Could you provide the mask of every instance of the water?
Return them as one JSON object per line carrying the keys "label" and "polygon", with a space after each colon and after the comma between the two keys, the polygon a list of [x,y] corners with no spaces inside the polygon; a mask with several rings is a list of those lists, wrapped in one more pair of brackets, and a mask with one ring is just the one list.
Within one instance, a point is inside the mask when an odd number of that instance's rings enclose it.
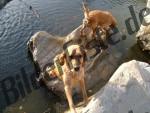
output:
{"label": "water", "polygon": [[[83,18],[83,14],[81,6],[82,0],[24,0],[25,3],[20,0],[13,0],[6,5],[0,12],[0,81],[9,76],[15,77],[17,74],[21,75],[20,68],[24,68],[28,76],[34,73],[34,68],[28,57],[26,44],[29,39],[34,33],[38,31],[43,30],[55,35],[65,36],[78,26],[79,26]],[[143,9],[146,4],[146,1],[140,0],[87,0],[90,8],[93,9],[100,9],[107,10],[111,11],[116,18],[117,18],[119,31],[125,33],[127,37],[126,40],[120,41],[116,46],[112,46],[112,52],[118,52],[126,54],[135,43],[135,33],[128,35],[127,29],[125,24],[125,20],[131,17],[128,6],[133,5],[138,21],[139,26],[140,24],[139,17],[138,15],[140,10]],[[5,108],[6,102],[4,96],[0,96],[0,107],[2,111],[2,109],[7,113],[21,113],[24,111],[27,113],[43,113],[47,108],[51,106],[52,100],[51,96],[49,97],[44,93],[43,88],[39,90],[32,90],[32,93],[26,94],[26,96],[23,100],[20,96],[17,102],[8,107]],[[31,5],[36,13],[37,11],[41,18],[37,18],[35,14],[29,9],[28,5]],[[4,95],[1,87],[0,89],[0,95]],[[19,110],[19,105],[23,105],[23,109]]]}

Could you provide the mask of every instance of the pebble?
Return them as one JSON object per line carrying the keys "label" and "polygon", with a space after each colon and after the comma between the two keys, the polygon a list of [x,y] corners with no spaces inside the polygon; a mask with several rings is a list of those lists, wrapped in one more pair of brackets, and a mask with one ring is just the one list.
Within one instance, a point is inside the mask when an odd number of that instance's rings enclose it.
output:
{"label": "pebble", "polygon": [[19,106],[19,110],[22,110],[23,108],[23,106]]}

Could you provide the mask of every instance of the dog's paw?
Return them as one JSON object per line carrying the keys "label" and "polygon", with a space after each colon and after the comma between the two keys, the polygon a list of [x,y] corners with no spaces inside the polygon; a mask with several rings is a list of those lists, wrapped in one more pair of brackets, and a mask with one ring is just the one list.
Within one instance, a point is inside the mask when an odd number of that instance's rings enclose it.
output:
{"label": "dog's paw", "polygon": [[71,113],[77,113],[75,109],[70,109]]}

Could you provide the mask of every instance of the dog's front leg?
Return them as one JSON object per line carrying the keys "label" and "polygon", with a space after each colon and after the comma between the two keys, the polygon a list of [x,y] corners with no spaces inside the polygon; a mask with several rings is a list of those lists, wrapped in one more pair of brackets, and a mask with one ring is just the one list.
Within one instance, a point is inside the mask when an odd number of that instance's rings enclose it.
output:
{"label": "dog's front leg", "polygon": [[69,84],[65,84],[65,91],[66,95],[69,105],[71,112],[72,113],[76,113],[75,108],[72,97],[72,89],[70,85]]}
{"label": "dog's front leg", "polygon": [[85,83],[84,76],[80,81],[80,86],[83,96],[85,106],[88,102],[88,97],[86,91]]}

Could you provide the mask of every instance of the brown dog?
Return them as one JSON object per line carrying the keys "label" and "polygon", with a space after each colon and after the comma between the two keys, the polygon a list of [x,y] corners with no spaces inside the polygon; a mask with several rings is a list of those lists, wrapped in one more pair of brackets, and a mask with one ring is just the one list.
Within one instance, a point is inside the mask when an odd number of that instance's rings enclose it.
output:
{"label": "brown dog", "polygon": [[[67,50],[68,54],[66,52],[64,52],[58,55],[54,58],[54,62],[59,61],[62,68],[63,73],[62,76],[62,80],[64,84],[65,93],[69,104],[70,109],[72,113],[76,113],[76,112],[72,97],[72,88],[76,87],[79,84],[80,87],[83,95],[84,101],[86,104],[88,99],[85,86],[85,79],[84,81],[85,73],[84,69],[86,53],[85,52],[79,45],[71,45],[67,47]],[[50,73],[58,74],[58,70],[57,71],[56,68],[53,71],[52,69]],[[72,69],[70,68],[69,63],[73,64],[72,65]],[[69,58],[69,62],[67,58],[67,57],[67,54]],[[56,65],[55,67],[57,67]],[[58,76],[60,75],[56,75]]]}
{"label": "brown dog", "polygon": [[[115,18],[114,18],[110,12],[106,11],[99,10],[95,10],[89,11],[89,10],[85,4],[83,3],[84,18],[83,21],[83,29],[87,27],[90,27],[93,31],[93,35],[95,38],[96,34],[96,28],[99,28],[102,33],[106,35],[108,32],[106,31],[108,31],[116,26],[117,23]],[[81,29],[81,33],[82,35],[82,31]]]}

